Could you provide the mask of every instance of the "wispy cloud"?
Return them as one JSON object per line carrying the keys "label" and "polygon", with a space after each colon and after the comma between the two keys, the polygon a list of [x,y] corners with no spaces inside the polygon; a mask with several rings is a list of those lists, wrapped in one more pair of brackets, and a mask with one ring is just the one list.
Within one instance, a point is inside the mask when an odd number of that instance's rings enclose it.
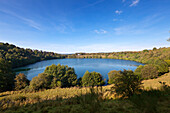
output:
{"label": "wispy cloud", "polygon": [[134,25],[125,25],[127,26],[123,26],[115,28],[114,27],[114,32],[116,35],[120,35],[131,34],[135,35],[140,34],[145,32],[145,30],[141,29],[137,29],[139,28]]}
{"label": "wispy cloud", "polygon": [[101,29],[99,30],[94,30],[95,33],[100,34],[106,34],[108,32],[105,30]]}
{"label": "wispy cloud", "polygon": [[105,1],[103,0],[98,0],[98,1],[91,3],[80,8],[79,9],[91,7],[103,2]]}
{"label": "wispy cloud", "polygon": [[41,31],[43,29],[41,29],[39,24],[35,22],[35,21],[28,18],[23,17],[11,11],[0,9],[0,11],[7,14],[15,17],[21,20],[26,24],[33,28]]}
{"label": "wispy cloud", "polygon": [[133,0],[131,4],[130,3],[130,7],[135,6],[139,3],[140,0]]}
{"label": "wispy cloud", "polygon": [[122,2],[125,2],[127,0],[122,0]]}
{"label": "wispy cloud", "polygon": [[123,19],[113,19],[114,22],[119,21],[123,21]]}
{"label": "wispy cloud", "polygon": [[124,12],[120,10],[116,10],[115,12],[116,14],[120,14]]}
{"label": "wispy cloud", "polygon": [[67,33],[71,31],[74,32],[76,30],[72,27],[73,26],[68,23],[62,23],[60,24],[54,25],[54,29],[56,30],[60,33]]}
{"label": "wispy cloud", "polygon": [[151,15],[147,17],[143,18],[143,20],[141,21],[139,21],[136,23],[124,25],[116,28],[114,28],[114,33],[117,35],[129,34],[138,35],[140,34],[149,32],[149,30],[153,30],[156,28],[152,26],[155,24],[157,24],[165,17],[162,17],[162,16],[158,14],[153,14],[155,15]]}

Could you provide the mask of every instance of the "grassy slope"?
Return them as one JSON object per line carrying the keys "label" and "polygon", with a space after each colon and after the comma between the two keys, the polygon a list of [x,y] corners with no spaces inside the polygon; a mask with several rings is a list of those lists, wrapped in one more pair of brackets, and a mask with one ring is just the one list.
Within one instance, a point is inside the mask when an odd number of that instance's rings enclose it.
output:
{"label": "grassy slope", "polygon": [[[165,82],[167,83],[165,84],[170,86],[170,72],[168,73],[167,73],[163,75],[156,79],[152,79],[146,80],[143,81],[144,85],[145,90],[146,89],[150,88],[150,87],[155,89],[156,88],[160,88],[161,86],[162,85],[158,82],[162,81],[160,82]],[[170,68],[169,69],[170,71]]]}
{"label": "grassy slope", "polygon": [[[71,88],[61,88],[51,89],[43,91],[29,93],[25,93],[20,91],[12,91],[8,92],[0,93],[0,101],[1,105],[0,108],[3,109],[9,109],[4,112],[11,112],[13,113],[15,109],[19,112],[23,112],[27,111],[34,112],[32,111],[43,112],[57,112],[55,113],[62,112],[114,112],[133,112],[131,113],[137,112],[141,112],[141,110],[145,110],[144,108],[142,109],[137,108],[131,101],[127,100],[119,100],[107,99],[105,98],[111,97],[115,94],[111,94],[110,87],[111,89],[112,85],[107,85],[109,86],[103,86],[102,89],[98,89],[99,94],[103,94],[102,95],[100,100],[96,95],[93,99],[93,95],[88,95],[91,89],[87,88],[79,88],[75,87]],[[150,80],[147,80],[143,81],[144,88],[148,89],[148,87],[157,88],[161,86],[159,82],[159,81],[163,81],[167,83],[167,85],[170,85],[170,72],[169,72],[159,78]],[[158,97],[153,98],[152,102],[156,102],[155,106],[157,107],[157,111],[166,113],[166,112],[170,111],[170,106],[168,102],[170,101],[170,96],[168,92],[168,96],[161,98],[160,96],[161,101],[157,102]],[[150,104],[148,105],[144,105],[150,107],[151,106]],[[26,106],[24,107],[16,107],[18,106]],[[85,94],[86,94],[85,97],[81,96]],[[148,112],[148,109],[145,111]],[[151,113],[153,110],[152,108]],[[151,99],[146,99],[149,100]],[[159,103],[158,105],[156,104]]]}

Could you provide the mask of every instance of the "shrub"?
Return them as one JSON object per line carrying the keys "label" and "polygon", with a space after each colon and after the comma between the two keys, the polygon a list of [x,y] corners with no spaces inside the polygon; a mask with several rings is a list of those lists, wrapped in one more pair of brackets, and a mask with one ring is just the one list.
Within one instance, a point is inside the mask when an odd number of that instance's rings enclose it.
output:
{"label": "shrub", "polygon": [[91,73],[88,71],[86,71],[82,78],[82,82],[83,86],[100,86],[105,84],[103,78],[102,80],[102,75],[99,73],[95,72],[91,72]]}
{"label": "shrub", "polygon": [[113,84],[116,77],[119,76],[121,71],[120,71],[112,70],[114,71],[110,71],[108,74],[108,79],[109,77],[108,84]]}
{"label": "shrub", "polygon": [[52,77],[44,73],[42,73],[32,79],[30,83],[30,88],[34,90],[45,89],[50,88],[51,83],[52,79]]}
{"label": "shrub", "polygon": [[165,60],[165,61],[168,65],[170,68],[170,60]]}
{"label": "shrub", "polygon": [[16,76],[15,81],[15,90],[19,90],[23,89],[27,86],[29,85],[29,79],[28,81],[27,76],[22,73],[20,73]]}
{"label": "shrub", "polygon": [[134,72],[135,75],[141,76],[141,71],[144,67],[145,66],[139,65]]}
{"label": "shrub", "polygon": [[118,75],[115,79],[114,86],[111,88],[117,93],[115,94],[120,95],[124,98],[125,97],[130,97],[136,93],[138,91],[139,91],[140,88],[142,83],[141,82],[141,81],[138,75],[135,75],[132,70],[125,70],[120,72],[122,73]]}
{"label": "shrub", "polygon": [[152,78],[150,79],[158,77],[158,71],[157,67],[154,66],[154,65],[148,64],[150,65],[145,65],[141,70],[141,78],[143,79],[147,79]]}
{"label": "shrub", "polygon": [[160,59],[156,59],[158,60],[155,60],[154,64],[157,68],[158,66],[158,72],[161,74],[165,73],[169,71],[168,66],[168,64],[164,61]]}
{"label": "shrub", "polygon": [[157,67],[158,69],[158,71],[160,75],[169,71],[168,66],[168,65],[164,60],[160,59],[152,59],[148,61],[148,63],[153,65]]}

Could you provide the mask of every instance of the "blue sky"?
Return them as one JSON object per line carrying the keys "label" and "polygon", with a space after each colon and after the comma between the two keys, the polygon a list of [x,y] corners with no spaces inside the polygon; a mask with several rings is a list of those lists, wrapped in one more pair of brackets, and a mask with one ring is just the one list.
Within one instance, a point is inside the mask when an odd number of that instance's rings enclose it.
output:
{"label": "blue sky", "polygon": [[47,51],[53,51],[59,53],[91,52],[102,52],[125,51],[133,51],[146,49],[150,49],[154,47],[170,47],[170,42],[166,42],[170,35],[170,0],[0,0],[0,42],[6,42],[14,44],[21,47],[28,48],[37,49]]}

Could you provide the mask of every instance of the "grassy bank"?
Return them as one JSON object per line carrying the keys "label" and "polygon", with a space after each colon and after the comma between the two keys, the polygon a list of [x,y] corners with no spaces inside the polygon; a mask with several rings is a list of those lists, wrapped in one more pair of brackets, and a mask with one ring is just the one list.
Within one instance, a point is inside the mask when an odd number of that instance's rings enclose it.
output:
{"label": "grassy bank", "polygon": [[[161,85],[158,81],[166,82],[167,85],[170,85],[170,73],[168,73],[156,79],[146,80],[143,81],[143,85],[145,90],[140,94],[138,95],[134,95],[132,98],[128,99],[118,99],[120,98],[114,96],[114,92],[111,91],[111,89],[112,85],[105,86],[101,87],[95,87],[92,89],[88,87],[78,88],[80,87],[64,88],[58,88],[35,92],[17,91],[11,91],[0,93],[0,103],[1,112],[5,112],[14,113],[14,111],[19,113],[24,112],[45,112],[43,113],[49,112],[53,113],[68,112],[73,112],[77,113],[80,112],[85,113],[85,112],[89,113],[100,112],[106,112],[111,113],[115,112],[115,113],[119,112],[140,113],[146,112],[147,113],[155,112],[168,113],[170,110],[169,102],[170,100],[170,92],[169,88],[165,89],[161,89]],[[152,88],[157,88],[157,90],[153,90]]]}

